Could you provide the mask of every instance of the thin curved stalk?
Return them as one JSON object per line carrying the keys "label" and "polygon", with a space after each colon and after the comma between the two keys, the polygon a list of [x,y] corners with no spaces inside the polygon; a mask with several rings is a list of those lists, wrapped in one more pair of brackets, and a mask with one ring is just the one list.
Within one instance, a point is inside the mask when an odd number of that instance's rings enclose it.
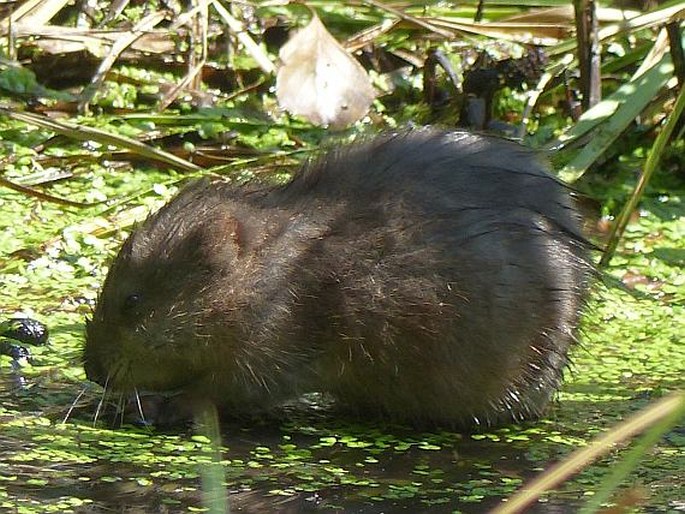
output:
{"label": "thin curved stalk", "polygon": [[659,424],[667,419],[672,420],[676,413],[681,414],[685,400],[685,391],[676,391],[658,401],[653,405],[637,413],[613,429],[599,437],[586,447],[574,452],[561,462],[544,472],[540,476],[511,497],[507,501],[491,511],[490,514],[513,514],[521,512],[540,497],[543,493],[556,487],[573,475],[586,467],[596,459],[610,451],[616,444],[627,440],[651,426]]}
{"label": "thin curved stalk", "polygon": [[685,88],[681,88],[674,106],[673,110],[670,114],[662,130],[657,137],[650,151],[641,175],[635,188],[628,201],[617,218],[615,222],[605,251],[600,261],[600,267],[604,267],[608,265],[616,249],[619,240],[625,230],[631,215],[641,198],[645,188],[654,172],[660,159],[664,149],[682,113],[685,106]]}

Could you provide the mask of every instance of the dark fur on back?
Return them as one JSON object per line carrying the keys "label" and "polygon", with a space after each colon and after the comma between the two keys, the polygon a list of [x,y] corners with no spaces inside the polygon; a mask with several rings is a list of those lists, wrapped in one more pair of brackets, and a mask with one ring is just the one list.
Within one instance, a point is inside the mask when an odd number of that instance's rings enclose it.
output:
{"label": "dark fur on back", "polygon": [[354,411],[401,420],[437,422],[463,426],[539,416],[560,382],[585,299],[592,268],[572,197],[528,149],[507,141],[459,132],[419,130],[384,135],[357,145],[335,149],[305,166],[288,184],[263,191],[204,181],[187,188],[131,235],[112,266],[88,332],[85,361],[88,377],[121,390],[182,390],[192,396],[212,399],[231,411],[255,411],[311,391],[326,391]]}

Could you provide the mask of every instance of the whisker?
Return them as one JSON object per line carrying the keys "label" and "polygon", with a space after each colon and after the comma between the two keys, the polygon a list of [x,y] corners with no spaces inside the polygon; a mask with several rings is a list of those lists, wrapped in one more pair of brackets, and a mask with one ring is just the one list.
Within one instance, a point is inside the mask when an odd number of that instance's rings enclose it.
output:
{"label": "whisker", "polygon": [[105,383],[103,386],[103,391],[94,416],[93,421],[93,427],[96,424],[102,410],[107,395],[108,389],[108,385],[110,378],[109,373],[106,378]]}
{"label": "whisker", "polygon": [[127,399],[123,393],[119,395],[119,398],[117,404],[117,409],[115,418],[115,422],[117,416],[119,419],[119,427],[121,428],[124,424],[126,405]]}
{"label": "whisker", "polygon": [[85,393],[87,389],[92,386],[89,384],[85,384],[84,386],[78,394],[67,411],[61,423],[62,425],[66,424],[68,420],[76,405]]}
{"label": "whisker", "polygon": [[139,393],[137,389],[138,388],[134,388],[135,397],[137,409],[142,423],[147,426],[147,421],[146,421],[141,402]]}

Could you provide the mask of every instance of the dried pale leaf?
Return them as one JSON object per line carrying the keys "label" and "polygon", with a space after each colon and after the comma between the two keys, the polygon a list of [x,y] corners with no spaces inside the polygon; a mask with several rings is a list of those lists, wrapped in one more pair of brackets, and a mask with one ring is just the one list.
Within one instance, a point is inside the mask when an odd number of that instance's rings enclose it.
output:
{"label": "dried pale leaf", "polygon": [[[434,25],[459,31],[481,35],[489,37],[523,42],[527,42],[531,41],[535,38],[540,38],[563,39],[569,37],[573,30],[572,24],[566,23],[562,24],[552,23],[485,22],[474,22],[470,20],[462,18],[438,18],[433,21]],[[545,42],[551,44],[554,42]]]}
{"label": "dried pale leaf", "polygon": [[211,2],[214,8],[229,27],[232,32],[235,36],[244,46],[246,50],[254,59],[265,73],[274,73],[275,67],[262,48],[254,42],[241,22],[231,15],[229,11],[218,2]]}
{"label": "dried pale leaf", "polygon": [[43,25],[50,21],[56,14],[70,2],[70,0],[28,0],[15,9],[9,17],[0,20],[0,32],[4,35],[9,25],[9,19],[11,16],[12,24],[15,25],[20,21],[31,25],[35,28]]}
{"label": "dried pale leaf", "polygon": [[685,15],[685,3],[680,2],[673,5],[669,5],[623,21],[620,23],[613,24],[602,28],[599,32],[599,37],[600,41],[606,40],[620,33],[626,33],[638,30],[652,28],[658,26],[662,26],[670,22],[681,20]]}
{"label": "dried pale leaf", "polygon": [[[14,27],[15,37],[30,37],[35,38],[32,44],[51,54],[67,53],[86,50],[98,57],[105,57],[113,43],[120,38],[126,36],[130,31],[114,31],[74,28],[48,25],[40,27],[33,27],[20,23]],[[136,51],[157,54],[170,53],[174,51],[175,46],[169,31],[165,29],[154,29],[149,31],[132,44],[131,48]]]}
{"label": "dried pale leaf", "polygon": [[87,39],[80,41],[72,41],[61,39],[44,38],[33,41],[32,45],[38,48],[47,54],[54,55],[67,54],[76,52],[87,51],[94,56],[100,58],[104,57],[109,47],[109,43],[103,40]]}
{"label": "dried pale leaf", "polygon": [[[505,18],[504,22],[563,24],[573,24],[575,19],[575,12],[572,4],[548,8],[536,9],[520,14],[515,15]],[[633,18],[641,14],[637,11],[599,7],[597,10],[597,17],[600,22],[618,22]]]}
{"label": "dried pale leaf", "polygon": [[314,16],[308,26],[301,30],[282,47],[279,55],[282,64],[278,71],[276,88],[278,100],[281,107],[294,114],[302,116],[316,124],[343,127],[359,119],[367,112],[375,94],[369,78],[362,66],[330,35],[318,18]]}

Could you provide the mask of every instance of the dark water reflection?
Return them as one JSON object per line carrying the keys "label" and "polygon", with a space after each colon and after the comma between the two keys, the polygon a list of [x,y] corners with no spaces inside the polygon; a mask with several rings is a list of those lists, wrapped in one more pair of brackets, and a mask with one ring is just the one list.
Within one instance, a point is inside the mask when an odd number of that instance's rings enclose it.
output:
{"label": "dark water reflection", "polygon": [[[535,436],[515,437],[520,429],[499,431],[476,437],[444,431],[420,432],[404,427],[382,427],[319,413],[300,412],[285,419],[222,424],[224,469],[231,512],[253,513],[274,512],[417,513],[486,512],[528,479],[543,462],[557,457],[564,449],[544,442],[544,431]],[[0,374],[0,476],[0,512],[46,512],[50,510],[78,512],[166,513],[187,512],[202,506],[202,473],[210,468],[208,451],[192,431],[159,433],[131,426],[97,430],[90,427],[94,404],[78,409],[67,425],[59,424],[66,407],[51,410],[44,405],[66,405],[62,393],[39,387],[17,389],[17,382],[3,370]],[[580,494],[570,493],[537,505],[530,512],[559,513],[576,512]]]}

